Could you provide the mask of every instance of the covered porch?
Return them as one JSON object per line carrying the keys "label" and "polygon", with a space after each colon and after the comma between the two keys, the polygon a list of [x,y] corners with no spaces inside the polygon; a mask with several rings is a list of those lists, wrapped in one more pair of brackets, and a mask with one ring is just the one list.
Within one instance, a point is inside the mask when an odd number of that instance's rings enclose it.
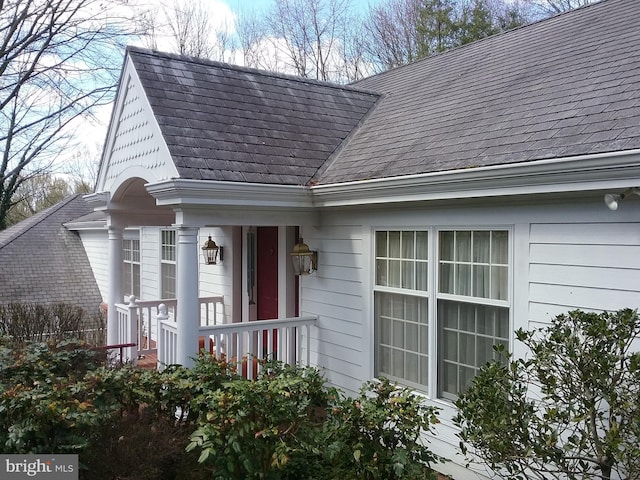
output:
{"label": "covered porch", "polygon": [[[289,363],[310,365],[315,316],[305,314],[298,293],[304,280],[293,271],[291,255],[305,226],[316,220],[307,198],[301,198],[299,187],[254,186],[258,191],[229,206],[227,185],[219,182],[194,182],[175,180],[152,183],[140,178],[126,180],[113,192],[102,192],[88,196],[95,209],[106,211],[109,237],[108,274],[109,292],[107,327],[107,345],[133,344],[124,350],[124,360],[135,363],[142,357],[157,358],[158,369],[173,364],[191,366],[198,355],[203,352],[240,364],[247,359],[273,359]],[[124,288],[123,273],[125,242],[133,230],[139,244],[140,295],[132,295]],[[164,258],[168,249],[176,295],[163,298]],[[208,265],[202,248],[211,236],[219,250],[219,258]],[[184,200],[197,187],[200,198],[192,203]],[[245,368],[249,379],[257,373],[256,368]],[[170,245],[166,243],[164,232],[172,232]]]}

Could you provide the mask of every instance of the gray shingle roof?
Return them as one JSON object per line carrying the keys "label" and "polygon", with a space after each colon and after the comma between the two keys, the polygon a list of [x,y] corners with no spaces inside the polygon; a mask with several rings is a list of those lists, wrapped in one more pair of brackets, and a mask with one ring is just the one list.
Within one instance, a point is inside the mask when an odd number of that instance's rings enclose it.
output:
{"label": "gray shingle roof", "polygon": [[66,229],[63,224],[92,211],[81,195],[73,195],[53,206],[5,230],[0,233],[0,304],[7,304],[12,302],[49,304],[66,303],[82,307],[89,316],[96,314],[102,299],[81,240],[77,234]]}
{"label": "gray shingle roof", "polygon": [[373,106],[379,96],[350,88],[186,57],[149,51],[130,47],[128,50],[181,178],[300,185],[308,182]]}
{"label": "gray shingle roof", "polygon": [[358,82],[355,86],[385,94],[363,125],[318,179],[321,184],[459,169],[640,148],[640,0],[606,0],[599,3],[465,46]]}

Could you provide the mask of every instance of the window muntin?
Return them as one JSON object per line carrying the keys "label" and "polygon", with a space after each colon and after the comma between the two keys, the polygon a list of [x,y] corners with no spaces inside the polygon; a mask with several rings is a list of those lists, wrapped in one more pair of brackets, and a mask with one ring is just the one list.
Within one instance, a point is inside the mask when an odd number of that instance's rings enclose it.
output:
{"label": "window muntin", "polygon": [[165,299],[176,298],[176,231],[172,230],[161,230],[161,298]]}
{"label": "window muntin", "polygon": [[470,303],[439,299],[437,306],[438,310],[439,340],[438,396],[446,399],[455,400],[458,394],[466,388],[471,380],[485,363],[492,360],[500,360],[492,346],[501,344],[508,348],[509,340],[509,307],[500,307]]}
{"label": "window muntin", "polygon": [[508,231],[440,231],[439,238],[440,255],[439,262],[439,293],[443,293],[462,296],[508,301]]}
{"label": "window muntin", "polygon": [[[429,231],[393,230],[375,232],[375,278],[374,297],[375,337],[375,373],[453,401],[487,361],[495,358],[494,345],[509,345],[510,332],[509,253],[509,232],[505,230],[465,230],[443,229],[435,232],[436,245],[428,245]],[[434,338],[433,344],[437,349],[437,355],[430,355],[429,338]],[[431,272],[436,280],[437,289],[428,289]],[[437,256],[437,261],[429,263],[429,249]],[[438,378],[429,377],[429,370]],[[430,315],[434,315],[435,321],[431,321]]]}
{"label": "window muntin", "polygon": [[508,230],[441,230],[439,234],[439,240],[437,312],[438,364],[438,397],[454,400],[486,362],[496,358],[493,349],[494,345],[502,344],[508,347],[509,339],[509,253]]}
{"label": "window muntin", "polygon": [[428,307],[428,231],[393,230],[376,232],[376,290],[375,294],[376,364],[376,374],[409,384],[423,390],[428,383],[429,364],[428,359],[429,318]]}
{"label": "window muntin", "polygon": [[126,296],[133,295],[140,299],[140,241],[132,239],[123,239],[123,291]]}
{"label": "window muntin", "polygon": [[375,292],[375,300],[377,340],[377,374],[408,383],[422,389],[428,384],[428,341],[429,337],[428,326],[428,298],[385,292]]}
{"label": "window muntin", "polygon": [[376,236],[376,285],[412,290],[427,291],[428,287],[428,231],[377,231]]}

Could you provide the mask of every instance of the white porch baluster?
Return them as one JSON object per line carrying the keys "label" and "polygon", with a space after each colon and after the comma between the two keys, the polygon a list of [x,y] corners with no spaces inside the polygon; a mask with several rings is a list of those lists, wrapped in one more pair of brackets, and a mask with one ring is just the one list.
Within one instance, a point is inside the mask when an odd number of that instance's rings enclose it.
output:
{"label": "white porch baluster", "polygon": [[127,333],[127,337],[124,343],[134,343],[135,345],[127,348],[125,356],[128,361],[133,364],[137,363],[139,345],[138,340],[138,306],[136,303],[136,297],[132,294],[129,298],[129,303],[128,308],[129,312],[128,316]]}

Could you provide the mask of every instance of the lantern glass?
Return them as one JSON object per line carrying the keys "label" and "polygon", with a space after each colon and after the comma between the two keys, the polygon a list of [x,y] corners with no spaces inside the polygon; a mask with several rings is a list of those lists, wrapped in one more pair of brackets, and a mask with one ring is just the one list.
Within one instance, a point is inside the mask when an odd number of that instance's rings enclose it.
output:
{"label": "lantern glass", "polygon": [[207,241],[203,244],[202,250],[205,264],[210,265],[214,265],[218,263],[218,257],[220,249],[212,239],[210,235]]}
{"label": "lantern glass", "polygon": [[309,275],[317,270],[317,252],[309,250],[309,247],[300,239],[299,243],[295,245],[291,256],[295,276],[305,275]]}

